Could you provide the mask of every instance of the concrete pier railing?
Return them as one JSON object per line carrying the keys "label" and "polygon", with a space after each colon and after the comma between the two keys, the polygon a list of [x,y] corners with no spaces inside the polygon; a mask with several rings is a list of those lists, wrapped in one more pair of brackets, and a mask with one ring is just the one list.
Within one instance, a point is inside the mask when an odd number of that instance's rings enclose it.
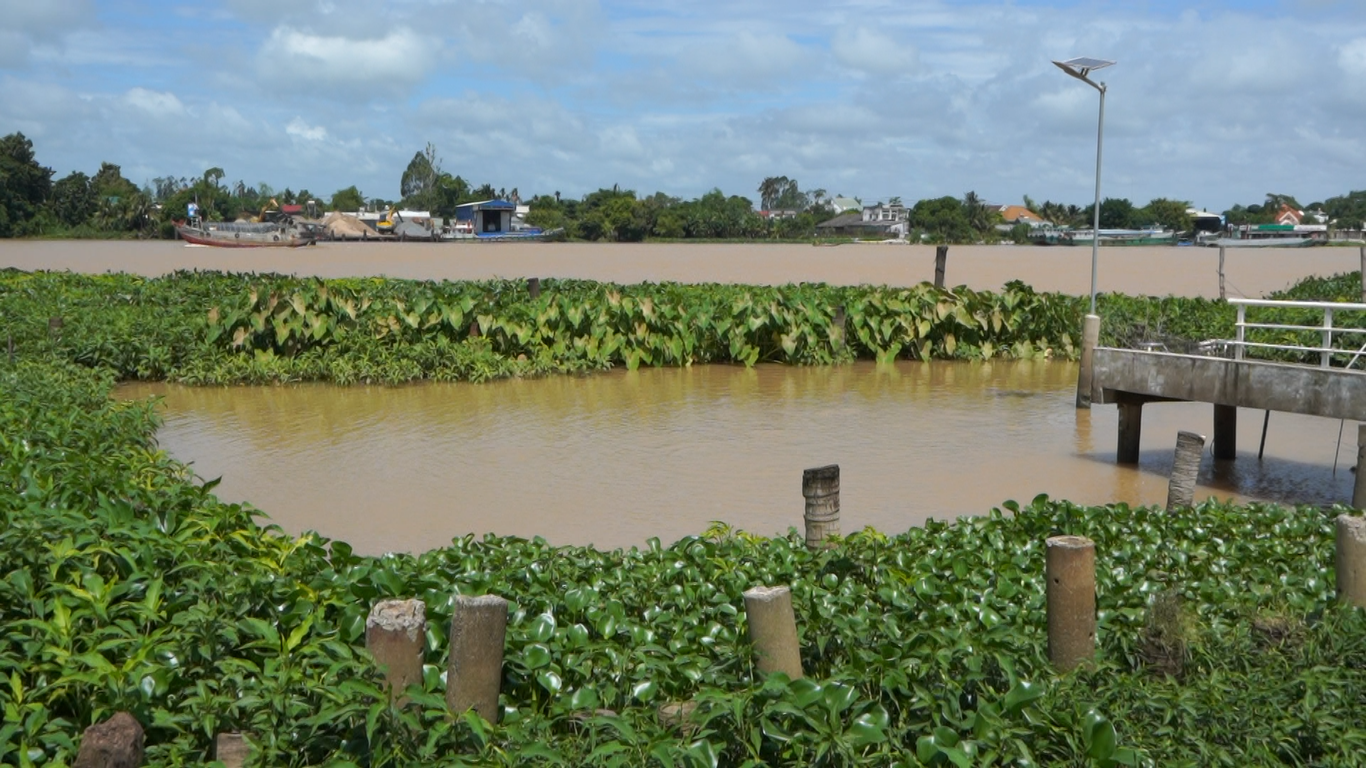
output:
{"label": "concrete pier railing", "polygon": [[[1232,298],[1227,301],[1237,309],[1236,338],[1220,342],[1231,349],[1235,360],[1245,360],[1248,350],[1276,350],[1318,354],[1320,368],[1332,367],[1335,358],[1346,358],[1346,367],[1350,368],[1366,354],[1366,330],[1359,326],[1335,325],[1335,314],[1349,312],[1366,313],[1366,303],[1281,301],[1273,300]],[[1269,322],[1253,322],[1248,319],[1248,309],[1271,308],[1317,310],[1323,319],[1316,325],[1303,325]],[[1248,337],[1248,330],[1307,332],[1320,333],[1318,346],[1250,341]]]}

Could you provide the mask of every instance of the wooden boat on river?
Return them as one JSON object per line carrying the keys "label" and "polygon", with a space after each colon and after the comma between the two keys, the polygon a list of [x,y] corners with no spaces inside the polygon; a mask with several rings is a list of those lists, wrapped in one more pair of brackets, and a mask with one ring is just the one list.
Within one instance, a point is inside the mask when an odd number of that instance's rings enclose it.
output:
{"label": "wooden boat on river", "polygon": [[252,223],[248,222],[204,222],[197,224],[177,221],[176,230],[179,237],[190,244],[229,248],[298,247],[316,244],[317,234],[312,228],[298,226],[288,219],[275,222]]}

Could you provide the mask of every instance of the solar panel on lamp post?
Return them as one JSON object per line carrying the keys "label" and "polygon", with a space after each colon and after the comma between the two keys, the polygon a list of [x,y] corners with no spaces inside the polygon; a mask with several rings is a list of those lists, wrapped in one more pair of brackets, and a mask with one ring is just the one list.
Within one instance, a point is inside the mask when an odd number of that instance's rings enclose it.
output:
{"label": "solar panel on lamp post", "polygon": [[1117,62],[1085,57],[1078,57],[1064,61],[1053,61],[1053,63],[1069,75],[1086,83],[1096,89],[1100,96],[1097,147],[1096,174],[1092,242],[1093,240],[1090,303],[1090,315],[1096,315],[1096,289],[1099,234],[1101,174],[1103,142],[1103,128],[1106,88],[1105,83],[1090,80],[1089,73],[1113,65]]}

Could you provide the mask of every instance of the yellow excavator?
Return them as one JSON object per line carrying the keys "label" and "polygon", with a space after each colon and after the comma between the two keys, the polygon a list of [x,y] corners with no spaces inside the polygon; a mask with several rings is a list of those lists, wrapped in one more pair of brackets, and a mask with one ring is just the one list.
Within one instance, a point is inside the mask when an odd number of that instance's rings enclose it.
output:
{"label": "yellow excavator", "polygon": [[257,223],[266,222],[270,220],[268,216],[271,212],[280,213],[280,207],[276,199],[272,198],[262,208],[259,214],[251,218],[250,222]]}
{"label": "yellow excavator", "polygon": [[397,223],[401,220],[397,207],[391,207],[381,219],[376,222],[376,230],[381,233],[392,233]]}

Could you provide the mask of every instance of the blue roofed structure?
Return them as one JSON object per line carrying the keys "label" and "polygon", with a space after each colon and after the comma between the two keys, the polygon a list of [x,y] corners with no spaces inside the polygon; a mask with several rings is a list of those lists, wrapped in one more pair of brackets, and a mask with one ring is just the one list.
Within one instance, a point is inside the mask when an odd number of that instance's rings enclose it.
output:
{"label": "blue roofed structure", "polygon": [[479,234],[507,233],[512,231],[512,220],[517,205],[508,201],[495,199],[491,200],[466,203],[456,207],[455,221],[472,222],[474,233]]}

